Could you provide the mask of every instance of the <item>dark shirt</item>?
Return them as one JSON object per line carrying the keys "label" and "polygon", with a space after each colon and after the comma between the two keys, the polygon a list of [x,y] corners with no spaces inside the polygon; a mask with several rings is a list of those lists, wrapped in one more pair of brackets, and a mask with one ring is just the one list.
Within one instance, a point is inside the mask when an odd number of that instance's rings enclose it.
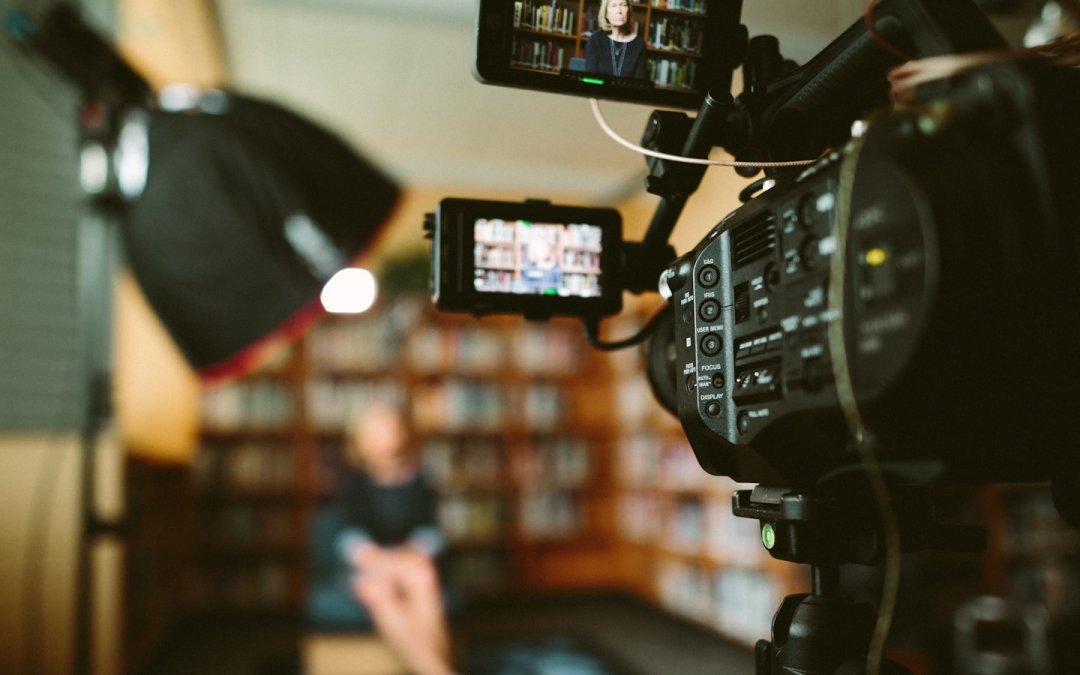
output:
{"label": "dark shirt", "polygon": [[308,597],[308,615],[313,624],[321,628],[340,629],[371,628],[371,620],[365,608],[358,602],[351,588],[357,572],[348,561],[349,551],[356,544],[370,543],[388,547],[410,543],[426,550],[434,556],[441,578],[446,574],[445,541],[437,526],[437,495],[432,485],[422,473],[403,483],[389,486],[376,483],[365,473],[350,472],[344,476],[342,485],[333,502],[320,510],[312,524],[313,557],[312,582]]}
{"label": "dark shirt", "polygon": [[427,538],[422,544],[432,553],[438,553],[441,546],[437,527],[437,494],[423,473],[419,472],[412,478],[404,483],[389,485],[377,483],[366,473],[355,472],[347,475],[338,497],[337,503],[343,520],[342,535],[359,536],[383,547],[396,546],[409,542],[418,543],[417,538]]}
{"label": "dark shirt", "polygon": [[[638,34],[628,42],[612,41],[608,33],[597,30],[591,34],[586,44],[585,54],[586,58],[585,71],[592,73],[639,79],[648,79],[646,66],[644,39]],[[625,50],[623,54],[614,56],[612,52],[613,44],[617,51],[620,47]]]}

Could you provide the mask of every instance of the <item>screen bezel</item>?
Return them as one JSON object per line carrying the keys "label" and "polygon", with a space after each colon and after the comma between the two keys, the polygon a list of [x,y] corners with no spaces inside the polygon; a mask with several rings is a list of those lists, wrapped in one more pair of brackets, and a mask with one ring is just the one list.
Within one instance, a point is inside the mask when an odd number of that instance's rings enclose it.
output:
{"label": "screen bezel", "polygon": [[644,88],[615,80],[608,80],[601,83],[586,82],[584,78],[541,73],[512,68],[510,59],[513,31],[513,0],[480,0],[476,28],[475,56],[473,66],[474,77],[483,83],[580,96],[688,109],[699,108],[711,86],[723,88],[725,93],[730,89],[731,71],[737,60],[725,51],[724,37],[738,33],[742,0],[709,0],[705,20],[702,66],[697,89],[683,91],[668,89]]}
{"label": "screen bezel", "polygon": [[[622,223],[620,214],[614,209],[555,205],[544,202],[508,202],[446,198],[440,204],[438,223],[439,248],[442,252],[439,291],[436,298],[437,305],[442,309],[470,312],[479,315],[502,313],[522,314],[531,318],[544,318],[551,316],[601,317],[618,312],[622,305],[621,273]],[[600,271],[600,295],[586,297],[479,291],[475,288],[475,223],[480,218],[511,221],[528,220],[540,223],[595,225],[601,229]]]}

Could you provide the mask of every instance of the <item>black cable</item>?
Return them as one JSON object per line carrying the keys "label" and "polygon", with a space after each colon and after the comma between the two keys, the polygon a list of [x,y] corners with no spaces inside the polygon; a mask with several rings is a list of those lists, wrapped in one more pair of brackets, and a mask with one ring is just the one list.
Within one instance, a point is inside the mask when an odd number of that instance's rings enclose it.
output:
{"label": "black cable", "polygon": [[591,346],[602,351],[613,351],[637,345],[641,343],[655,331],[665,316],[668,306],[665,302],[649,319],[636,335],[614,342],[606,342],[599,339],[599,320],[594,317],[582,319],[585,335]]}

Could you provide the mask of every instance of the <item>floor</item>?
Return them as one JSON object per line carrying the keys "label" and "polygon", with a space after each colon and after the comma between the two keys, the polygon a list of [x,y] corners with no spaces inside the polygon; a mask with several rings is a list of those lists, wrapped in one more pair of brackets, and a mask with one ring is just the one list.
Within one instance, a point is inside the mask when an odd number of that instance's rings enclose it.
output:
{"label": "floor", "polygon": [[[708,675],[755,672],[752,651],[727,642],[716,635],[627,596],[602,594],[487,601],[469,606],[455,622],[454,629],[464,653],[463,663],[478,663],[475,657],[510,643],[526,646],[564,641],[600,656],[611,675]],[[182,622],[170,633],[154,661],[143,671],[144,675],[225,675],[299,675],[295,648],[304,629],[301,618],[279,616],[201,617]],[[563,670],[558,675],[576,675],[577,671]]]}

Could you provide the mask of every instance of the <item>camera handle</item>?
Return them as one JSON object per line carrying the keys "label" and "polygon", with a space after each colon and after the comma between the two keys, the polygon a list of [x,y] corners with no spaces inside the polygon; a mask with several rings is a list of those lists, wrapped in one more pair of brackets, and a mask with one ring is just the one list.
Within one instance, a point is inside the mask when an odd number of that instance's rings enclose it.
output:
{"label": "camera handle", "polygon": [[[888,71],[907,57],[902,55],[927,56],[1004,48],[1006,43],[973,0],[882,0],[865,20],[858,20],[802,67],[782,56],[777,38],[765,34],[749,40],[747,27],[739,22],[742,2],[731,2],[721,24],[729,27],[714,61],[714,78],[696,119],[673,111],[654,111],[642,136],[642,146],[653,150],[697,159],[706,158],[713,147],[723,147],[741,161],[800,160],[818,156],[825,149],[842,145],[850,135],[850,125],[873,109],[888,104]],[[687,199],[698,187],[706,167],[649,158],[646,190],[663,198],[646,235],[647,244],[666,242]],[[735,100],[730,93],[734,69],[743,68],[743,91]],[[747,178],[758,172],[756,168],[738,168],[736,172]]]}
{"label": "camera handle", "polygon": [[[736,492],[733,496],[734,515],[760,520],[762,544],[775,559],[812,565],[812,593],[787,595],[773,619],[771,640],[760,640],[756,646],[756,675],[863,675],[876,619],[875,609],[869,602],[858,602],[844,595],[840,586],[840,565],[846,563],[873,565],[884,559],[884,538],[869,496],[855,486],[840,497],[767,486]],[[985,533],[981,528],[940,523],[933,519],[930,502],[923,491],[913,489],[893,494],[903,549],[910,552],[929,549],[975,553],[985,550]],[[909,671],[899,664],[885,660],[880,666],[881,675],[909,675]]]}
{"label": "camera handle", "polygon": [[[739,24],[727,37],[725,50],[719,55],[714,85],[706,95],[696,117],[692,118],[681,112],[656,110],[648,119],[641,143],[644,148],[689,158],[705,159],[715,147],[744,148],[752,147],[752,128],[744,104],[738,105],[730,93],[733,70],[741,65],[744,72],[744,92],[740,99],[760,97],[767,83],[781,75],[787,66],[780,53],[778,41],[769,35],[749,39],[746,26]],[[640,245],[646,251],[658,250],[666,245],[688,199],[700,187],[707,165],[675,162],[659,158],[645,157],[650,172],[645,181],[646,192],[662,197]],[[753,176],[759,169],[735,169],[741,176]],[[742,3],[736,3],[736,15]],[[754,157],[765,153],[754,151]]]}
{"label": "camera handle", "polygon": [[[713,80],[695,119],[674,111],[653,111],[642,136],[643,147],[689,158],[705,159],[714,147],[722,147],[740,160],[801,159],[816,156],[827,147],[841,145],[848,137],[851,124],[869,109],[887,102],[887,72],[901,60],[875,40],[893,41],[921,56],[1002,47],[1005,43],[972,0],[886,0],[875,6],[872,21],[878,36],[872,38],[864,21],[858,21],[801,68],[782,57],[777,38],[765,35],[748,39],[748,28],[739,22],[742,0],[725,3],[723,26],[729,26],[715,59]],[[646,190],[662,198],[640,243],[624,242],[623,264],[625,289],[633,293],[654,292],[661,273],[674,256],[668,241],[689,197],[699,188],[706,166],[646,158],[650,173],[645,180]],[[736,100],[731,93],[734,69],[743,68],[743,91]],[[752,177],[758,169],[736,169],[741,176]]]}

